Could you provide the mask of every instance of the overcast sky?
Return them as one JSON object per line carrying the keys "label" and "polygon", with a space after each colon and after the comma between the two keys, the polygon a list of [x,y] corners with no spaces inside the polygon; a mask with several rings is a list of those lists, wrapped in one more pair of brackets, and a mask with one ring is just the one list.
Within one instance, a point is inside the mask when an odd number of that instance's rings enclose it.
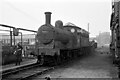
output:
{"label": "overcast sky", "polygon": [[[99,32],[106,32],[104,31],[110,32],[110,28],[109,26],[110,22],[111,8],[111,0],[1,0],[0,3],[1,7],[0,14],[0,24],[5,24],[17,27],[29,29],[37,30],[41,25],[45,23],[45,17],[44,12],[48,11],[52,12],[51,23],[53,25],[55,25],[55,21],[58,20],[62,20],[65,25],[68,22],[70,22],[82,28],[87,30],[88,29],[87,26],[88,22],[90,25],[90,36],[95,36],[99,34]],[[1,26],[0,28],[1,30]]]}

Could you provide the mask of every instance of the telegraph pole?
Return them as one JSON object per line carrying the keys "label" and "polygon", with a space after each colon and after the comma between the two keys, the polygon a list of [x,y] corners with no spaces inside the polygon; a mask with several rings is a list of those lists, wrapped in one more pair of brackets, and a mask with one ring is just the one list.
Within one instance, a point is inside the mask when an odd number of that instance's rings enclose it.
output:
{"label": "telegraph pole", "polygon": [[89,22],[88,24],[88,33],[89,31]]}

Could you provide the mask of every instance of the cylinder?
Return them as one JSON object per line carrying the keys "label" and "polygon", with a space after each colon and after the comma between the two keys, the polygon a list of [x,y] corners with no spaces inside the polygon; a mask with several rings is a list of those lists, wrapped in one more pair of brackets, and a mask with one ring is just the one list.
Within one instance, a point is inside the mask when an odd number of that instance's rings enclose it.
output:
{"label": "cylinder", "polygon": [[45,12],[46,24],[51,24],[51,14],[53,13],[49,12]]}

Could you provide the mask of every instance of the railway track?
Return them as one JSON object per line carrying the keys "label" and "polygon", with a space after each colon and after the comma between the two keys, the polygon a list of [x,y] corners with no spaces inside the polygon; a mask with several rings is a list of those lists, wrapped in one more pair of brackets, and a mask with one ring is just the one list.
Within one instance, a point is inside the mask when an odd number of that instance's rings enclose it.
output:
{"label": "railway track", "polygon": [[34,64],[32,65],[27,66],[20,68],[19,68],[12,70],[6,71],[2,73],[2,80],[25,80],[31,77],[38,75],[40,75],[50,70],[54,69],[54,67],[44,67],[38,64]]}
{"label": "railway track", "polygon": [[50,65],[46,67],[44,64],[43,66],[39,64],[33,64],[18,68],[9,70],[10,71],[6,71],[2,72],[2,80],[30,80],[30,78],[33,78],[39,75],[41,75],[49,71],[57,68],[61,66],[65,66],[64,65],[69,63],[69,62],[74,60],[67,61],[69,60],[65,60],[63,64],[61,64],[54,66],[50,67],[52,66]]}

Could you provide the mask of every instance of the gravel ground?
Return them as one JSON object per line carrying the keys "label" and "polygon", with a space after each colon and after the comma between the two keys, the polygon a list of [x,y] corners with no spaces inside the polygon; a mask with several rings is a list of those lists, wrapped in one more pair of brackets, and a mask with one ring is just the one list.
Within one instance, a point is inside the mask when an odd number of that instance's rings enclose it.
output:
{"label": "gravel ground", "polygon": [[[67,64],[65,64],[56,69],[53,69],[55,70],[49,72],[49,73],[39,76],[36,77],[37,80],[38,78],[38,80],[42,78],[44,78],[48,76],[50,76],[53,80],[53,78],[58,80],[60,79],[64,79],[66,80],[66,78],[76,79],[85,78],[81,80],[83,80],[86,79],[84,80],[91,78],[90,80],[94,80],[98,78],[101,78],[103,80],[108,80],[112,78],[117,78],[117,66],[116,68],[113,64],[112,66],[112,60],[110,58],[110,54],[107,54],[108,51],[110,51],[106,48],[99,48],[91,55],[86,57],[84,56],[85,57],[80,57],[80,58],[73,61],[71,61]],[[102,55],[101,52],[104,52]]]}

